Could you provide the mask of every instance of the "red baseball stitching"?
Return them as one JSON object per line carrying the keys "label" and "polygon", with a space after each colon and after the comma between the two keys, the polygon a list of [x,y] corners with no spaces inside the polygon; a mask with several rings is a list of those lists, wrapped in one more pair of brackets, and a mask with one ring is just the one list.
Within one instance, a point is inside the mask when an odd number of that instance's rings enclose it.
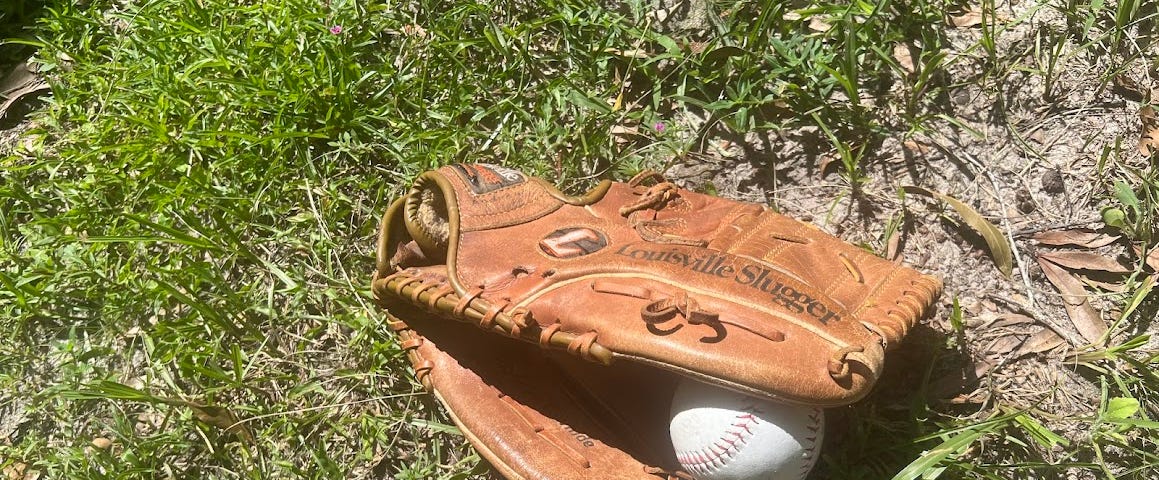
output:
{"label": "red baseball stitching", "polygon": [[803,462],[799,473],[798,480],[805,478],[815,464],[817,459],[815,456],[817,454],[816,450],[818,437],[821,435],[822,423],[822,410],[815,407],[808,417],[811,422],[805,427],[811,432],[811,436],[804,437],[807,443],[804,447],[803,458]]}
{"label": "red baseball stitching", "polygon": [[[731,425],[718,439],[701,449],[677,452],[677,460],[692,474],[708,476],[726,466],[731,459],[736,456],[752,437],[752,428],[762,421],[752,413],[743,413],[737,415]],[[798,480],[805,478],[812,468],[816,460],[817,440],[821,433],[822,410],[817,407],[808,415],[809,423],[805,428],[812,434],[803,438],[803,461],[801,465]],[[755,406],[750,405],[743,409],[747,412],[760,412]]]}
{"label": "red baseball stitching", "polygon": [[[752,427],[760,423],[760,419],[751,413],[743,413],[737,415],[732,423],[718,439],[707,446],[698,450],[677,452],[677,459],[687,470],[696,475],[708,475],[724,467],[747,443],[752,436]],[[745,412],[756,410],[751,406],[744,408]]]}

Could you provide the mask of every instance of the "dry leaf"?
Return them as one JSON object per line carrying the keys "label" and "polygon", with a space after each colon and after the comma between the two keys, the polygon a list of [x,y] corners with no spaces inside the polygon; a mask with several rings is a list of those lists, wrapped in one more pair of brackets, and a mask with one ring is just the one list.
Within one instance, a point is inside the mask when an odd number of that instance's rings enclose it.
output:
{"label": "dry leaf", "polygon": [[1150,156],[1154,151],[1159,150],[1159,121],[1153,108],[1149,105],[1142,107],[1139,113],[1140,120],[1142,125],[1141,134],[1138,144],[1138,151],[1145,156]]}
{"label": "dry leaf", "polygon": [[840,160],[840,155],[834,152],[830,152],[820,156],[819,171],[823,177],[828,171],[830,165],[834,165],[834,161]]}
{"label": "dry leaf", "polygon": [[0,117],[4,116],[12,105],[24,98],[37,93],[49,90],[49,87],[25,61],[14,67],[4,79],[0,81],[0,95],[4,100],[0,105]]}
{"label": "dry leaf", "polygon": [[1056,230],[1036,233],[1032,238],[1042,244],[1056,246],[1075,246],[1089,248],[1099,248],[1113,243],[1120,238],[1088,230]]}
{"label": "dry leaf", "polygon": [[414,24],[405,25],[400,29],[402,34],[409,37],[426,38],[428,35],[428,31],[420,25]]}
{"label": "dry leaf", "polygon": [[610,133],[615,136],[636,136],[640,135],[638,127],[633,126],[615,125],[610,128]]}
{"label": "dry leaf", "polygon": [[623,50],[615,48],[606,48],[604,52],[625,58],[644,59],[651,57],[647,51],[640,49],[633,49]]}
{"label": "dry leaf", "polygon": [[1059,290],[1062,295],[1064,305],[1072,322],[1082,337],[1092,344],[1098,343],[1108,328],[1105,322],[1094,308],[1088,301],[1087,294],[1080,281],[1073,275],[1054,263],[1039,257],[1037,260],[1048,280]]}
{"label": "dry leaf", "polygon": [[639,129],[636,127],[631,127],[620,125],[615,125],[610,128],[610,133],[614,141],[618,144],[625,144],[631,142],[631,137],[636,137],[640,135]]}
{"label": "dry leaf", "polygon": [[1081,275],[1079,277],[1083,283],[1092,288],[1114,293],[1126,293],[1126,285],[1119,283],[1110,283],[1097,280]]}
{"label": "dry leaf", "polygon": [[816,32],[825,32],[832,28],[830,24],[822,20],[816,16],[811,16],[808,26],[810,29]]}
{"label": "dry leaf", "polygon": [[980,234],[987,243],[995,263],[1001,272],[1007,277],[1011,276],[1013,265],[1013,254],[1009,243],[1004,235],[992,224],[970,206],[950,196],[921,187],[915,186],[904,186],[903,189],[908,193],[921,194],[942,200],[954,208],[957,212],[970,227]]}
{"label": "dry leaf", "polygon": [[997,319],[988,328],[995,328],[1015,326],[1017,325],[1032,324],[1036,321],[1031,317],[1025,315],[1013,313],[1008,313],[998,316]]}
{"label": "dry leaf", "polygon": [[948,404],[959,405],[976,405],[987,404],[991,396],[990,390],[978,388],[969,393],[960,395],[948,400]]}
{"label": "dry leaf", "polygon": [[692,41],[681,45],[688,49],[691,53],[696,54],[700,54],[704,52],[707,48],[709,44],[705,42]]}
{"label": "dry leaf", "polygon": [[915,72],[915,68],[908,44],[898,43],[893,47],[893,56],[900,66],[907,74],[911,74]]}
{"label": "dry leaf", "polygon": [[894,231],[887,242],[885,258],[892,261],[898,259],[901,249],[900,247],[901,243],[902,231]]}
{"label": "dry leaf", "polygon": [[911,139],[903,142],[903,147],[910,153],[916,155],[927,155],[930,151],[930,147],[923,143]]}
{"label": "dry leaf", "polygon": [[1018,357],[1029,354],[1045,353],[1058,347],[1065,344],[1065,340],[1056,333],[1048,328],[1044,328],[1028,338],[1024,341],[1014,356]]}
{"label": "dry leaf", "polygon": [[1150,91],[1141,87],[1134,79],[1125,74],[1120,74],[1113,77],[1112,87],[1112,91],[1132,101],[1139,102],[1149,102]]}
{"label": "dry leaf", "polygon": [[253,437],[244,425],[239,423],[238,419],[228,408],[217,406],[203,406],[188,402],[187,404],[192,410],[196,418],[205,423],[223,430],[228,433],[236,434],[239,438],[248,442],[253,442]]}
{"label": "dry leaf", "polygon": [[25,472],[27,468],[27,464],[17,461],[3,468],[2,472],[7,480],[21,480],[25,478]]}
{"label": "dry leaf", "polygon": [[1006,356],[1013,352],[1022,345],[1024,339],[1019,335],[1005,335],[997,338],[988,345],[985,350],[987,354],[1001,358]]}
{"label": "dry leaf", "polygon": [[[1159,272],[1159,246],[1153,246],[1145,259],[1145,263],[1154,271]],[[1139,247],[1135,247],[1135,251],[1136,255],[1141,255],[1142,251]]]}
{"label": "dry leaf", "polygon": [[976,7],[957,15],[951,15],[948,19],[949,24],[959,28],[966,28],[981,25],[983,21],[982,11]]}
{"label": "dry leaf", "polygon": [[1109,258],[1092,252],[1044,252],[1038,254],[1039,258],[1045,259],[1065,268],[1072,270],[1079,270],[1103,272],[1118,274],[1123,274],[1130,273],[1132,270]]}

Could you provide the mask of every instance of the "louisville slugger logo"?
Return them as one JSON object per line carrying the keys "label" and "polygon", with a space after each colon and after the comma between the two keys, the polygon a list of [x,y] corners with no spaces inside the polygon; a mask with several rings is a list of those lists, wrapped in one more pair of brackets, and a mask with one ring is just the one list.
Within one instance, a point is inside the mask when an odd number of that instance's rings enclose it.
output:
{"label": "louisville slugger logo", "polygon": [[602,233],[592,229],[583,227],[570,227],[556,230],[547,236],[539,242],[540,249],[548,255],[557,258],[572,258],[590,254],[607,247],[607,239]]}
{"label": "louisville slugger logo", "polygon": [[662,250],[652,249],[635,245],[624,245],[613,253],[639,261],[666,263],[677,266],[693,272],[730,280],[738,284],[758,291],[769,296],[773,302],[796,314],[807,314],[823,324],[840,321],[840,314],[806,292],[801,292],[779,280],[780,276],[776,271],[767,266],[739,261],[738,257],[712,252],[707,254],[697,255],[674,248]]}
{"label": "louisville slugger logo", "polygon": [[495,165],[485,164],[455,164],[451,165],[475,194],[482,194],[524,182],[526,178],[523,174],[515,170]]}

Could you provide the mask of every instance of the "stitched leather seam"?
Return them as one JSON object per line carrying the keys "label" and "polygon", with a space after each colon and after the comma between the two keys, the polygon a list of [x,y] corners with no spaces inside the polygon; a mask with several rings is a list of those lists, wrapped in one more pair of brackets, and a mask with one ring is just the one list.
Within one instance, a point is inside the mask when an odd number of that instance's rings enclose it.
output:
{"label": "stitched leather seam", "polygon": [[[775,248],[762,255],[762,259],[769,264],[776,264],[775,260],[794,244],[788,242],[784,242],[779,248]],[[803,232],[808,232],[810,228],[810,224],[800,223],[797,229],[793,230],[790,235],[797,236],[804,238],[809,238],[809,235],[802,235]],[[763,222],[757,227],[763,231],[767,231],[768,225],[774,222],[775,218],[770,216],[767,220]]]}
{"label": "stitched leather seam", "polygon": [[591,468],[591,461],[579,451],[556,438],[553,430],[546,427],[532,417],[533,410],[507,395],[500,393],[499,398],[504,405],[518,418],[538,437],[556,449],[564,456],[581,468]]}
{"label": "stitched leather seam", "polygon": [[[752,236],[764,230],[760,229],[763,225],[762,216],[769,210],[763,207],[762,210],[753,214],[754,218],[743,226],[737,225],[739,227],[743,229],[736,237],[728,247],[728,252],[733,254],[737,246],[747,244]],[[733,225],[736,220],[743,217],[739,216],[729,222]]]}
{"label": "stitched leather seam", "polygon": [[878,281],[876,285],[866,296],[859,306],[853,311],[849,313],[856,317],[860,317],[863,312],[874,305],[877,298],[888,284],[892,286],[898,274],[903,273],[902,269],[895,267],[882,280]]}

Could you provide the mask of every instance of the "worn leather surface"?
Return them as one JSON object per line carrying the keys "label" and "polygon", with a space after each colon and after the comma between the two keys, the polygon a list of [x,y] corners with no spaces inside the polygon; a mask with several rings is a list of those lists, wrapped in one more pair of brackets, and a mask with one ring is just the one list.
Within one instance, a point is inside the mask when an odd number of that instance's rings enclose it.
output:
{"label": "worn leather surface", "polygon": [[668,413],[677,378],[637,364],[610,368],[512,339],[494,335],[462,335],[461,326],[402,308],[395,312],[407,320],[392,315],[390,322],[415,368],[417,379],[440,400],[473,447],[508,479],[558,479],[565,480],[690,478],[672,469],[679,468],[668,437]]}
{"label": "worn leather surface", "polygon": [[[832,407],[852,403],[868,393],[881,371],[887,349],[903,339],[910,328],[927,313],[942,288],[938,280],[879,257],[803,223],[760,206],[689,192],[653,176],[641,176],[628,183],[605,183],[582,197],[567,197],[547,183],[501,167],[486,165],[454,165],[420,175],[410,193],[392,206],[382,220],[374,294],[387,309],[415,306],[492,331],[600,363],[639,363],[777,401]],[[478,337],[478,332],[460,328],[463,336]]]}

